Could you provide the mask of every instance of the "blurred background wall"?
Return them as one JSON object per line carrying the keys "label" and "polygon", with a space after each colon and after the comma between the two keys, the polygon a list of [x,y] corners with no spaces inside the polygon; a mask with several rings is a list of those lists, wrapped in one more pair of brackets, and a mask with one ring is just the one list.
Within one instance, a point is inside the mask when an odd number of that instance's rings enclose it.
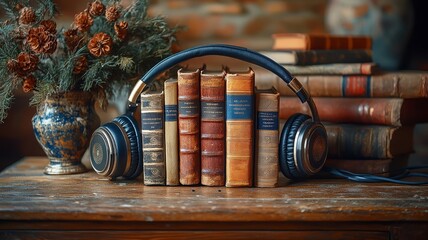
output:
{"label": "blurred background wall", "polygon": [[[183,49],[201,44],[218,43],[225,43],[238,45],[256,50],[270,49],[272,45],[271,34],[279,32],[299,32],[320,33],[338,31],[342,28],[350,32],[355,31],[361,31],[378,36],[383,36],[396,25],[390,18],[382,18],[378,15],[385,12],[388,17],[395,15],[402,17],[401,13],[402,7],[390,7],[394,0],[331,0],[242,0],[230,1],[208,0],[152,0],[148,11],[151,16],[160,15],[165,17],[171,25],[184,25],[187,29],[178,35],[179,48]],[[19,93],[14,102],[8,117],[4,123],[0,125],[0,169],[24,156],[44,154],[36,141],[32,131],[31,122],[35,109],[28,107],[28,96]],[[411,14],[412,21],[407,22],[400,26],[407,35],[397,36],[405,40],[394,46],[403,50],[397,69],[421,69],[428,70],[428,49],[426,45],[428,41],[426,26],[428,18],[425,12],[428,6],[428,2],[421,0],[405,1],[404,5],[409,7],[406,14]],[[64,1],[56,0],[61,14],[57,19],[62,26],[69,26],[73,20],[74,15],[84,9],[89,1],[83,0]],[[327,24],[328,14],[335,16],[342,16],[341,20],[333,20],[333,23],[340,23],[336,30]],[[332,4],[341,7],[330,11]],[[343,15],[351,22],[343,21]],[[125,5],[132,0],[124,0]],[[376,23],[377,28],[372,26]]]}

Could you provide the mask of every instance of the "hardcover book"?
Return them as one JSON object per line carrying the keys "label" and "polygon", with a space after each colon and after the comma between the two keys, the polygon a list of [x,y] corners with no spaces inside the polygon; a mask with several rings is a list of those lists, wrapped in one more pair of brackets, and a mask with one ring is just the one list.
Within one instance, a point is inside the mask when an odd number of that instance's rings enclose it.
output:
{"label": "hardcover book", "polygon": [[300,50],[292,51],[275,51],[272,50],[268,51],[260,51],[259,53],[268,57],[280,64],[297,65],[313,65],[320,64],[343,63],[361,63],[372,62],[372,54],[371,50],[320,50],[298,51]]}
{"label": "hardcover book", "polygon": [[195,185],[200,183],[201,162],[200,157],[200,75],[200,69],[192,70],[194,69],[183,69],[178,70],[178,104],[179,128],[178,126],[179,134],[179,152],[180,162],[179,166],[180,178],[180,183],[183,185]]}
{"label": "hardcover book", "polygon": [[[400,71],[398,72],[388,72],[380,74],[364,76],[366,75],[298,75],[295,76],[312,97],[377,97],[382,98],[386,97],[403,98],[423,98],[428,97],[428,71]],[[263,78],[256,78],[256,87],[274,86],[279,92],[281,96],[296,96],[288,87],[285,82],[278,77],[266,74]]]}
{"label": "hardcover book", "polygon": [[165,144],[166,166],[166,185],[179,185],[179,156],[178,152],[179,148],[178,133],[178,85],[177,79],[169,79],[164,82],[165,102],[164,115],[165,113]]}
{"label": "hardcover book", "polygon": [[[341,123],[350,123],[373,124],[399,126],[406,125],[412,125],[418,123],[428,122],[428,111],[420,111],[428,106],[428,98],[403,99],[401,98],[344,98],[322,97],[314,97],[313,99],[316,105],[321,121]],[[297,112],[301,113],[310,114],[310,110],[308,104],[302,104],[298,98],[282,96],[280,99],[280,106],[279,115],[281,119],[287,119],[293,114]]]}
{"label": "hardcover book", "polygon": [[372,49],[372,40],[370,36],[341,35],[323,34],[299,33],[278,33],[272,35],[274,42],[273,49],[278,50],[304,50],[327,49]]}
{"label": "hardcover book", "polygon": [[201,184],[209,186],[225,186],[225,79],[226,71],[211,71],[203,70],[201,73],[201,85],[200,89],[201,99],[201,177]]}
{"label": "hardcover book", "polygon": [[254,185],[257,187],[275,187],[278,183],[278,146],[279,142],[278,121],[279,94],[275,88],[265,89],[259,89],[255,88],[256,100],[256,142],[255,146],[256,152],[254,174]]}
{"label": "hardcover book", "polygon": [[237,187],[252,186],[253,174],[253,163],[254,145],[253,141],[254,131],[254,71],[251,69],[245,72],[228,72],[226,76],[226,187]]}
{"label": "hardcover book", "polygon": [[328,141],[328,157],[334,159],[386,159],[395,157],[399,155],[408,154],[413,151],[413,134],[414,126],[404,126],[400,127],[373,125],[339,124],[324,124],[327,133]]}
{"label": "hardcover book", "polygon": [[370,75],[374,74],[379,71],[375,63],[332,63],[330,64],[306,65],[307,66],[291,65],[283,65],[288,71],[294,75]]}
{"label": "hardcover book", "polygon": [[146,92],[141,95],[141,128],[143,144],[143,167],[144,185],[165,185],[165,167],[164,144],[164,118],[163,114],[164,104],[164,94],[161,90],[153,92]]}

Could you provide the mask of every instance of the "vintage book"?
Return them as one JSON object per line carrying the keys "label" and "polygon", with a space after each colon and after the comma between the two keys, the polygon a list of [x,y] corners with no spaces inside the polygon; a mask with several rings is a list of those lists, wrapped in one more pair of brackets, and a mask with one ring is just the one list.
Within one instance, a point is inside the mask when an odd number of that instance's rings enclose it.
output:
{"label": "vintage book", "polygon": [[152,92],[144,92],[141,96],[141,124],[143,156],[143,169],[144,185],[165,185],[165,166],[164,143],[164,92],[159,90]]}
{"label": "vintage book", "polygon": [[278,146],[279,142],[278,123],[279,94],[275,88],[265,89],[259,89],[255,88],[256,102],[256,136],[255,151],[256,149],[254,172],[254,185],[257,187],[275,187],[278,183]]}
{"label": "vintage book", "polygon": [[358,174],[373,174],[383,176],[393,176],[397,174],[399,169],[406,167],[408,160],[408,155],[402,155],[391,159],[327,159],[325,165],[327,167],[339,169],[347,171]]}
{"label": "vintage book", "polygon": [[253,174],[253,164],[254,146],[253,148],[254,124],[254,71],[251,69],[245,72],[228,72],[226,76],[226,187],[239,187],[252,186]]}
{"label": "vintage book", "polygon": [[374,74],[379,71],[375,63],[347,63],[349,64],[341,63],[331,63],[333,64],[328,64],[308,65],[304,66],[294,65],[283,65],[288,71],[294,75],[361,75],[370,75]]}
{"label": "vintage book", "polygon": [[201,110],[201,184],[209,186],[225,186],[225,79],[226,71],[211,71],[203,70],[201,74],[200,84]]}
{"label": "vintage book", "polygon": [[[367,76],[361,75],[309,75],[305,75],[295,76],[312,97],[385,97],[408,98],[417,98],[428,97],[428,71],[400,71],[398,72],[388,72],[380,74]],[[256,86],[259,87],[273,86],[279,90],[281,96],[296,96],[288,87],[284,81],[273,75],[268,78],[268,74],[264,74],[264,78],[256,78]]]}
{"label": "vintage book", "polygon": [[178,129],[178,85],[177,79],[169,79],[164,82],[165,102],[164,115],[165,113],[165,145],[166,167],[166,185],[179,185],[179,157],[178,150],[179,152]]}
{"label": "vintage book", "polygon": [[281,51],[268,50],[264,51],[260,51],[259,53],[268,57],[280,64],[299,65],[313,65],[320,64],[343,63],[359,63],[372,62],[372,54],[371,50],[320,50],[298,51],[300,50],[292,51]]}
{"label": "vintage book", "polygon": [[372,49],[372,37],[363,35],[359,36],[353,35],[336,35],[328,34],[294,33],[278,33],[272,35],[274,43],[273,44],[273,49],[278,50],[305,50],[328,49]]}
{"label": "vintage book", "polygon": [[404,126],[400,127],[373,125],[343,124],[324,124],[327,132],[328,142],[328,157],[334,159],[381,159],[392,158],[399,155],[411,153],[413,150],[413,134],[414,126]]}
{"label": "vintage book", "polygon": [[[412,125],[417,123],[428,122],[428,111],[422,111],[420,110],[428,107],[428,98],[403,99],[401,98],[350,98],[314,97],[313,99],[316,105],[321,121],[343,123],[352,123],[373,124],[398,126],[407,125]],[[293,114],[297,112],[310,114],[310,110],[308,104],[302,104],[298,98],[290,96],[291,97],[282,96],[280,99],[280,106],[279,115],[281,119],[287,119]]]}
{"label": "vintage book", "polygon": [[179,132],[179,152],[180,162],[179,166],[180,178],[180,183],[183,185],[195,185],[200,183],[200,133],[200,73],[200,69],[183,69],[178,70],[178,108],[179,124],[178,128]]}

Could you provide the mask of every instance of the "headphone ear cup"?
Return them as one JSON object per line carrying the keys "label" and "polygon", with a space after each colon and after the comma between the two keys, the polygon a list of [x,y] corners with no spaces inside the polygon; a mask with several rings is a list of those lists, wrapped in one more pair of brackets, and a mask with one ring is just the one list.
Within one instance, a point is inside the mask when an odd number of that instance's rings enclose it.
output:
{"label": "headphone ear cup", "polygon": [[130,151],[128,154],[130,154],[130,165],[129,170],[123,173],[123,177],[130,179],[136,178],[137,176],[141,174],[142,170],[142,156],[141,152],[142,142],[139,128],[137,123],[135,119],[131,116],[126,114],[121,116],[114,119],[113,121],[119,123],[123,129],[129,141]]}
{"label": "headphone ear cup", "polygon": [[300,178],[303,176],[299,172],[295,162],[294,150],[295,144],[296,135],[300,126],[301,126],[303,122],[311,118],[307,115],[301,114],[294,114],[289,118],[285,124],[281,133],[280,140],[279,156],[280,162],[280,167],[281,171],[287,178],[292,179]]}

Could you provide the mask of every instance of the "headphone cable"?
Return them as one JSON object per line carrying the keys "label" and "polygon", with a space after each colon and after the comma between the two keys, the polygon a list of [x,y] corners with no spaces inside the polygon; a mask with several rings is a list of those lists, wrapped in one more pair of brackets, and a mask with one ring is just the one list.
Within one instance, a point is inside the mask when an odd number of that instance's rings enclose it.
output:
{"label": "headphone cable", "polygon": [[348,171],[341,169],[333,168],[324,166],[323,171],[324,171],[338,177],[344,178],[352,181],[359,182],[371,183],[388,182],[397,184],[410,185],[423,185],[428,184],[428,181],[412,181],[400,180],[409,177],[420,177],[428,179],[428,173],[414,172],[409,171],[412,170],[428,169],[428,165],[421,165],[419,166],[413,166],[407,167],[400,169],[398,169],[399,173],[393,176],[389,177],[384,177],[371,174],[359,174]]}

